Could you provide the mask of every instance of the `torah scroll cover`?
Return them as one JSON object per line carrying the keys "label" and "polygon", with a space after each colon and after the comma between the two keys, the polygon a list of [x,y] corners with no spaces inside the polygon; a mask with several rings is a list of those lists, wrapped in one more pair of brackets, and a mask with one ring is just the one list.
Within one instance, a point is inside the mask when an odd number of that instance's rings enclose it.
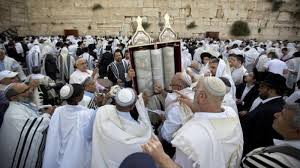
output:
{"label": "torah scroll cover", "polygon": [[138,51],[134,51],[133,56],[134,56],[135,64],[135,68],[138,85],[138,89],[139,93],[146,91],[153,92],[153,80],[152,76],[151,59],[151,54],[150,50],[142,50]]}

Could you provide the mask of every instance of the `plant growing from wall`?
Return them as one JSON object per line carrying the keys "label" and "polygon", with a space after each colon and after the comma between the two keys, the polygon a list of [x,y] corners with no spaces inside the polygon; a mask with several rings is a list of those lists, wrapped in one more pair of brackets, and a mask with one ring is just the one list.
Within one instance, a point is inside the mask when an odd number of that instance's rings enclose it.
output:
{"label": "plant growing from wall", "polygon": [[185,27],[188,29],[193,29],[197,27],[196,23],[194,22],[196,21],[194,21],[190,23]]}
{"label": "plant growing from wall", "polygon": [[258,31],[259,35],[260,34],[262,30],[259,26]]}
{"label": "plant growing from wall", "polygon": [[244,21],[235,21],[231,27],[230,34],[234,36],[248,36],[252,33],[251,32],[249,28],[248,23]]}
{"label": "plant growing from wall", "polygon": [[88,30],[91,30],[92,28],[90,24],[88,27]]}
{"label": "plant growing from wall", "polygon": [[93,11],[95,11],[103,9],[103,6],[100,4],[94,4],[92,8]]}

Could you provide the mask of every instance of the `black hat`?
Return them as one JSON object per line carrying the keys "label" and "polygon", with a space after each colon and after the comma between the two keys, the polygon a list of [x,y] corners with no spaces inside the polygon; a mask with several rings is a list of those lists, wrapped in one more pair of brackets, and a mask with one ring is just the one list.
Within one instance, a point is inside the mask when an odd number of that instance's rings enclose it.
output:
{"label": "black hat", "polygon": [[151,156],[145,153],[138,152],[140,153],[135,153],[130,155],[123,160],[119,168],[157,168],[155,161],[153,160]]}
{"label": "black hat", "polygon": [[286,80],[283,76],[279,74],[275,74],[270,72],[262,82],[262,84],[268,85],[271,88],[278,90],[282,90],[286,89]]}
{"label": "black hat", "polygon": [[111,49],[111,45],[107,45],[105,49],[106,51],[110,51]]}

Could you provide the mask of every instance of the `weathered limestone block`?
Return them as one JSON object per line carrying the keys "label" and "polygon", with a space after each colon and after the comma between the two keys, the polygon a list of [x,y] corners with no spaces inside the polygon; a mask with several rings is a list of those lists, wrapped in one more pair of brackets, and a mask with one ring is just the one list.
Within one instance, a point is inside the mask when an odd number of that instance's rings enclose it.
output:
{"label": "weathered limestone block", "polygon": [[285,21],[290,20],[291,16],[291,12],[280,12],[278,17],[278,21]]}

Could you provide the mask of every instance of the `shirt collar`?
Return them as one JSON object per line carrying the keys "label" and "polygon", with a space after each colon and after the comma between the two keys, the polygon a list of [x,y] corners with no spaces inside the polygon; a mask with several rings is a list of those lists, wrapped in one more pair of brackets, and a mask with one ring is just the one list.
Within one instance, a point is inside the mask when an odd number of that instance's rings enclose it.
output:
{"label": "shirt collar", "polygon": [[274,99],[282,97],[280,96],[275,96],[277,97],[273,97],[263,100],[262,103],[264,104]]}
{"label": "shirt collar", "polygon": [[274,145],[278,146],[279,145],[286,145],[284,144],[289,145],[295,148],[300,149],[300,140],[289,140],[291,141],[283,140],[273,139]]}

